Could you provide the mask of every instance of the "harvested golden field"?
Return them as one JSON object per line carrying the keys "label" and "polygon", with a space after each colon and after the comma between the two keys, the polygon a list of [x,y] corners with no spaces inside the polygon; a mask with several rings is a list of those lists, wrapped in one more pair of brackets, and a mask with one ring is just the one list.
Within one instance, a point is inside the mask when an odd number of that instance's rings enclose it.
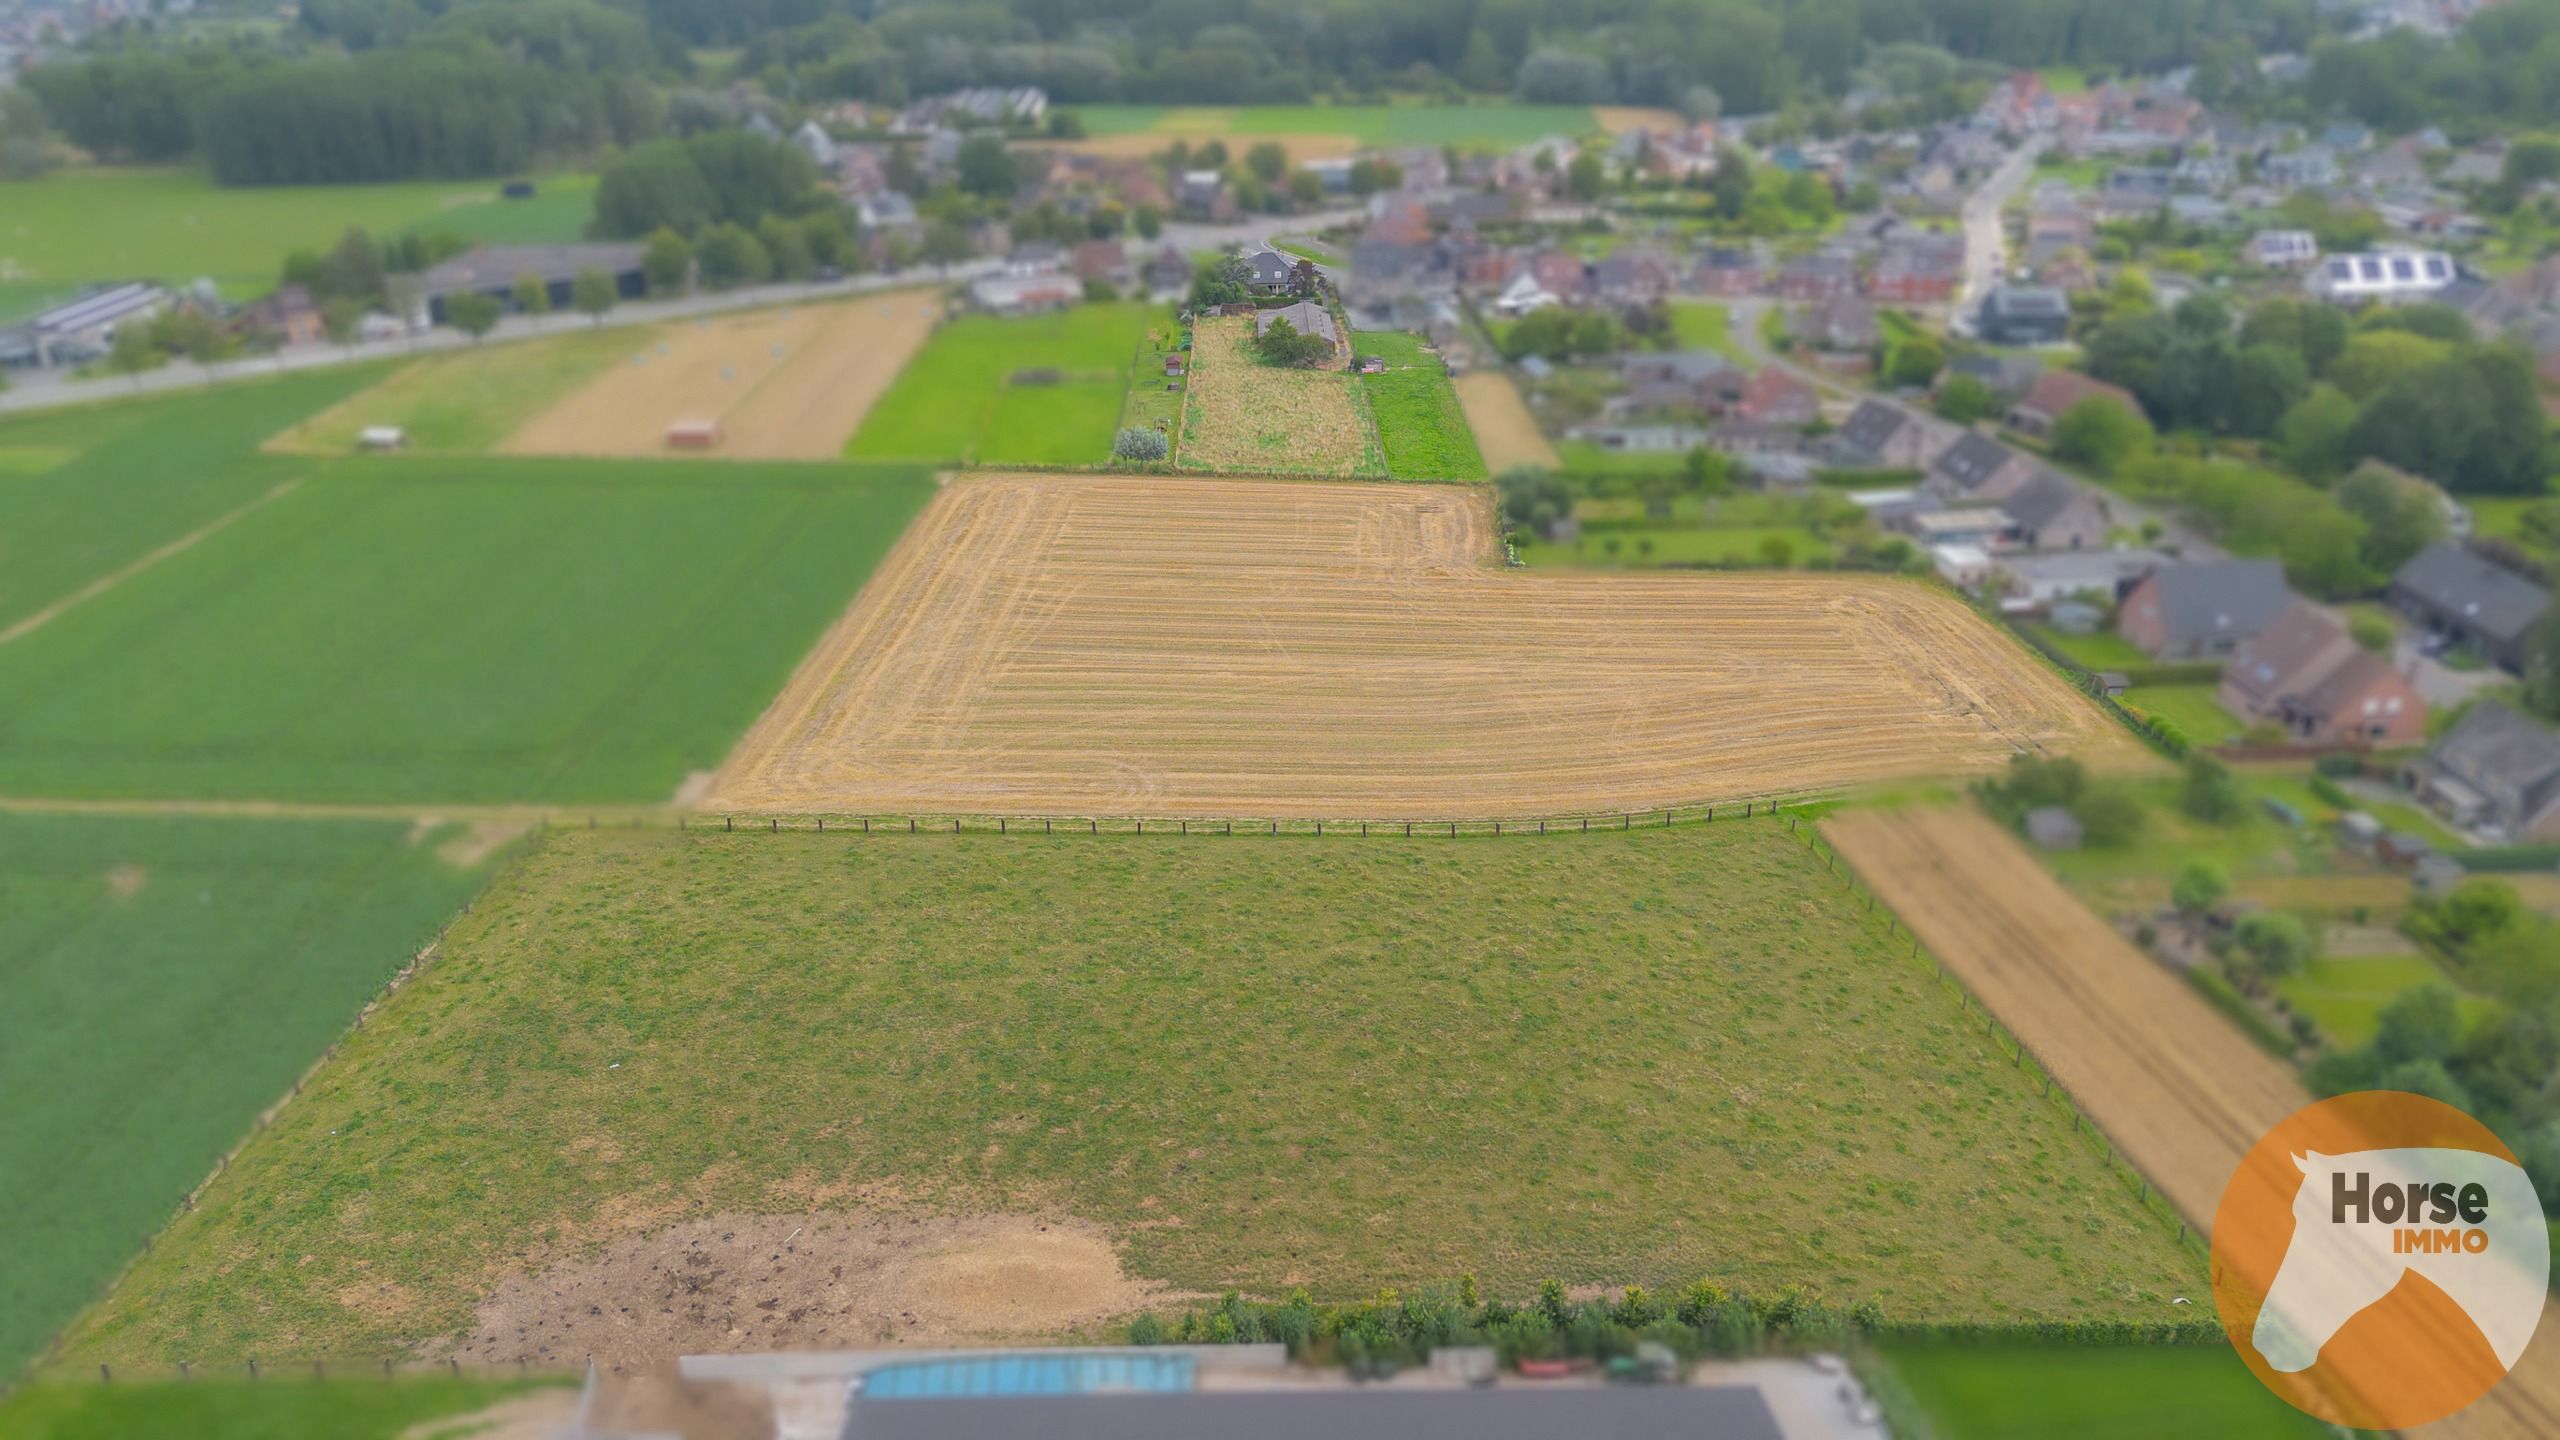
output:
{"label": "harvested golden field", "polygon": [[1188,469],[1247,474],[1287,474],[1341,477],[1384,474],[1383,458],[1354,377],[1340,370],[1299,370],[1264,365],[1243,347],[1252,335],[1252,319],[1230,316],[1196,323],[1178,463]]}
{"label": "harvested golden field", "polygon": [[1816,790],[1895,775],[1989,770],[2023,745],[2128,750],[2132,743],[2062,681],[1950,597],[1911,582],[1853,575],[1537,574],[1488,566],[1494,533],[1486,492],[1453,488],[1121,477],[986,475],[951,481],[729,760],[709,791],[711,807],[798,812],[1070,814],[1394,819],[1601,812]]}
{"label": "harvested golden field", "polygon": [[1689,122],[1679,111],[1665,107],[1619,106],[1594,106],[1594,118],[1607,133],[1614,136],[1632,131],[1681,132],[1687,130]]}
{"label": "harvested golden field", "polygon": [[1496,370],[1474,370],[1456,378],[1453,382],[1468,423],[1473,430],[1488,468],[1497,475],[1512,466],[1529,465],[1553,469],[1561,462],[1541,432],[1510,377]]}
{"label": "harvested golden field", "polygon": [[908,289],[846,302],[753,311],[667,325],[649,333],[620,363],[527,422],[499,446],[503,453],[596,456],[662,456],[670,453],[665,430],[676,421],[718,421],[720,441],[701,453],[740,459],[831,459],[839,455],[870,407],[932,330],[942,310],[938,292]]}
{"label": "harvested golden field", "polygon": [[[1823,832],[1862,879],[2071,1093],[2120,1150],[2196,1227],[2209,1227],[2245,1150],[2311,1098],[2291,1070],[2259,1050],[2190,986],[2136,949],[2066,891],[2004,828],[1968,806],[1851,812],[1825,822]],[[2560,1316],[2547,1304],[2543,1328],[2514,1375],[2472,1408],[2418,1434],[2521,1440],[2560,1434]],[[2408,1356],[2407,1364],[2459,1365],[2462,1359],[2450,1349],[2444,1357]]]}

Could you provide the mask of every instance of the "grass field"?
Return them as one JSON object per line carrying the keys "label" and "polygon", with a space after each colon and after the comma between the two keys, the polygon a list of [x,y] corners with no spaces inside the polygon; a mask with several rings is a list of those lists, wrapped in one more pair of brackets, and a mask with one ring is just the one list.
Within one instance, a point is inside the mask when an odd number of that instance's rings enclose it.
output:
{"label": "grass field", "polygon": [[2084,668],[2092,671],[2119,670],[2152,664],[2150,657],[2112,631],[2097,631],[2087,634],[2073,634],[2048,625],[2037,627],[2041,636]]}
{"label": "grass field", "polygon": [[2434,962],[2421,954],[2393,955],[2326,955],[2313,958],[2300,973],[2277,980],[2275,988],[2292,1008],[2310,1016],[2338,1049],[2359,1048],[2374,1039],[2382,1011],[2407,990],[2430,984],[2456,990],[2458,1009],[2466,1025],[2476,1023],[2498,1007],[2491,997],[2465,994]]}
{"label": "grass field", "polygon": [[2247,727],[2221,706],[2216,696],[2217,686],[2208,684],[2130,686],[2119,698],[2127,706],[2171,722],[2194,744],[2214,744],[2238,737]]}
{"label": "grass field", "polygon": [[1706,1274],[1761,1292],[1796,1282],[1912,1317],[2155,1316],[2203,1282],[2197,1263],[1922,966],[1907,960],[1783,824],[1771,821],[1498,841],[759,834],[554,830],[455,926],[437,965],[399,993],[86,1322],[73,1342],[78,1360],[388,1352],[471,1327],[477,1300],[533,1247],[559,1256],[698,1214],[790,1214],[864,1204],[898,1213],[1027,1213],[1103,1226],[1136,1272],[1183,1287],[1348,1296],[1472,1271],[1495,1293],[1524,1293],[1540,1279],[1661,1283]]}
{"label": "grass field", "polygon": [[[919,471],[874,468],[383,457],[328,462],[323,476],[0,649],[0,794],[417,802],[667,799],[689,771],[714,766],[856,589],[933,488]],[[174,445],[156,453],[167,467],[194,452]]]}
{"label": "grass field", "polygon": [[593,212],[596,177],[584,175],[561,175],[538,180],[535,196],[519,201],[496,196],[443,206],[402,228],[405,232],[452,235],[476,245],[513,245],[569,243],[580,239]]}
{"label": "grass field", "polygon": [[1668,304],[1675,346],[1684,350],[1713,350],[1747,366],[1752,364],[1750,357],[1732,337],[1729,312],[1724,303],[1680,300]]}
{"label": "grass field", "polygon": [[1179,463],[1186,469],[1231,473],[1342,477],[1383,475],[1385,466],[1357,378],[1341,370],[1305,370],[1266,365],[1246,348],[1253,321],[1239,316],[1196,323]]}
{"label": "grass field", "polygon": [[[311,1381],[297,1376],[253,1382],[238,1378],[136,1384],[59,1383],[30,1386],[0,1401],[0,1432],[16,1440],[134,1440],[138,1437],[184,1437],[193,1440],[456,1440],[480,1434],[485,1427],[469,1418],[498,1401],[563,1382],[418,1377],[387,1383],[378,1379]],[[438,1420],[452,1420],[452,1429],[434,1425]]]}
{"label": "grass field", "polygon": [[[1141,302],[1081,305],[1049,315],[1017,319],[973,315],[951,321],[935,332],[871,411],[846,452],[859,459],[1034,465],[1098,465],[1107,460],[1133,369],[1151,329],[1170,334],[1174,327],[1165,308]],[[1019,372],[1043,369],[1061,372],[1054,385],[1013,384]],[[1148,376],[1162,383],[1151,361]]]}
{"label": "grass field", "polygon": [[1550,135],[1576,136],[1597,133],[1601,126],[1586,106],[1488,104],[1469,106],[1388,105],[1344,106],[1171,107],[1134,105],[1070,106],[1095,138],[1148,136],[1169,145],[1174,139],[1226,138],[1233,144],[1264,138],[1306,135],[1343,136],[1364,147],[1416,145],[1503,148],[1526,144]]}
{"label": "grass field", "polygon": [[1801,526],[1741,526],[1717,527],[1638,527],[1586,532],[1573,543],[1534,541],[1519,545],[1520,559],[1534,567],[1651,567],[1689,565],[1766,565],[1774,562],[1769,547],[1773,541],[1786,546],[1786,564],[1793,565],[1833,553],[1830,543]]}
{"label": "grass field", "polygon": [[0,1376],[11,1375],[98,1290],[371,996],[481,881],[483,872],[438,858],[439,835],[413,835],[407,822],[303,822],[0,814],[0,1093],[14,1099],[0,1119],[0,1206],[9,1216],[13,1243],[0,1251]]}
{"label": "grass field", "polygon": [[312,473],[311,463],[253,454],[265,437],[382,376],[381,365],[314,371],[214,390],[0,418],[0,632],[99,578],[250,503],[280,484]]}
{"label": "grass field", "polygon": [[406,429],[410,448],[423,453],[482,453],[490,450],[572,390],[642,346],[646,331],[582,329],[536,340],[449,352],[409,363],[373,385],[273,437],[273,449],[340,456],[354,451],[359,432],[370,425],[394,425]]}
{"label": "grass field", "polygon": [[2145,1440],[2164,1435],[2208,1435],[2236,1440],[2319,1440],[2333,1432],[2281,1401],[2257,1381],[2225,1345],[2114,1347],[1899,1343],[1886,1347],[1884,1359],[1930,1430],[1902,1440],[2040,1440],[2067,1435],[2079,1440]]}
{"label": "grass field", "polygon": [[1390,368],[1380,374],[1360,376],[1360,383],[1372,412],[1390,477],[1411,480],[1483,480],[1488,471],[1443,363],[1417,335],[1401,332],[1362,332],[1354,335],[1355,355],[1380,355]]}
{"label": "grass field", "polygon": [[[219,187],[203,172],[147,166],[62,170],[39,180],[0,183],[0,271],[47,284],[152,278],[176,284],[209,277],[233,297],[251,296],[275,284],[288,251],[326,248],[352,225],[382,236],[408,228],[458,228],[434,223],[450,209],[461,225],[497,226],[497,219],[481,207],[497,204],[497,182],[426,181],[342,186]],[[560,206],[538,199],[527,203],[546,211],[545,226],[558,223]],[[575,239],[576,228],[543,238]]]}

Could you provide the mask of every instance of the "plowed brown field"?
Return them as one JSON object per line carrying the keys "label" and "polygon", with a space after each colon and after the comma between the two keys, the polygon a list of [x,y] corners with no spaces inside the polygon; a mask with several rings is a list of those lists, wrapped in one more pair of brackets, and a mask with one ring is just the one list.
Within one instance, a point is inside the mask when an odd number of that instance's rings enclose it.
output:
{"label": "plowed brown field", "polygon": [[1497,371],[1475,370],[1458,377],[1454,383],[1463,410],[1489,469],[1496,474],[1516,465],[1533,465],[1553,469],[1559,464],[1558,457],[1537,426],[1510,377]]}
{"label": "plowed brown field", "polygon": [[[1971,808],[1852,812],[1825,822],[1824,832],[1862,879],[2071,1093],[2125,1155],[2199,1228],[2209,1226],[2244,1151],[2310,1097],[2290,1070],[2260,1051],[2186,984],[2134,949],[2065,890],[2007,831]],[[2547,1305],[2543,1327],[2518,1370],[2474,1407],[2420,1433],[2503,1439],[2560,1435],[2560,1317]]]}
{"label": "plowed brown field", "polygon": [[766,810],[1387,818],[1488,817],[1644,808],[1826,788],[1893,775],[1985,770],[2025,745],[2129,751],[2132,743],[2055,676],[1950,597],[1912,582],[1849,575],[1590,575],[1504,571],[1486,564],[1494,536],[1486,492],[1459,488],[995,474],[951,481],[735,753],[712,786],[711,806]]}
{"label": "plowed brown field", "polygon": [[[910,289],[847,302],[755,311],[666,326],[652,333],[643,347],[517,430],[499,447],[504,453],[600,456],[647,456],[687,453],[746,459],[832,459],[839,455],[871,406],[933,329],[942,307],[934,292]],[[677,420],[719,420],[723,439],[706,452],[672,452],[665,443],[666,428]]]}

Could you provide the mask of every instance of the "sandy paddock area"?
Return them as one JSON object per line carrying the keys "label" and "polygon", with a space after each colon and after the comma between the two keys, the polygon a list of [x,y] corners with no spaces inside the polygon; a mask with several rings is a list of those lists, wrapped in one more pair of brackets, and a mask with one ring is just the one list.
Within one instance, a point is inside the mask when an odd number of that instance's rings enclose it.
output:
{"label": "sandy paddock area", "polygon": [[[943,309],[938,291],[900,290],[852,301],[759,310],[678,323],[657,330],[627,358],[527,423],[499,446],[503,453],[627,457],[679,455],[774,460],[830,459],[839,455],[869,409],[932,330]],[[678,420],[717,420],[723,433],[718,444],[697,452],[670,448],[665,429]]]}
{"label": "sandy paddock area", "polygon": [[1529,465],[1552,469],[1560,464],[1559,458],[1538,427],[1511,378],[1497,370],[1473,370],[1456,378],[1453,383],[1464,413],[1491,472],[1497,475],[1512,466]]}
{"label": "sandy paddock area", "polygon": [[784,812],[975,813],[1418,819],[1613,811],[1815,790],[1900,774],[1983,771],[2025,746],[2131,752],[2132,742],[2064,682],[1952,598],[1910,581],[1834,574],[1614,575],[1504,571],[1489,564],[1496,534],[1486,491],[1453,487],[989,474],[951,481],[714,779],[707,806]]}

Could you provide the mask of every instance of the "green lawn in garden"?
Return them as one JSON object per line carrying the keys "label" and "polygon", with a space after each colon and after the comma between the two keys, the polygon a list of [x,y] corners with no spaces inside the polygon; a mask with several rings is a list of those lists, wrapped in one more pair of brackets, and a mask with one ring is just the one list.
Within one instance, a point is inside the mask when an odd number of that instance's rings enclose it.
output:
{"label": "green lawn in garden", "polygon": [[[1145,344],[1151,329],[1170,341],[1177,331],[1169,310],[1149,302],[1083,304],[1048,315],[1020,318],[971,315],[949,322],[936,331],[869,413],[847,448],[853,458],[947,463],[1097,465],[1107,462],[1133,372],[1161,385],[1161,356]],[[1057,371],[1056,380],[1024,372]]]}
{"label": "green lawn in garden", "polygon": [[1443,361],[1419,336],[1406,332],[1357,332],[1353,337],[1355,356],[1378,356],[1390,367],[1382,373],[1358,377],[1377,426],[1390,477],[1406,480],[1483,480],[1488,470],[1459,404]]}
{"label": "green lawn in garden", "polygon": [[2153,663],[2146,654],[2111,630],[2104,630],[2086,634],[2072,634],[2050,625],[2037,628],[2041,636],[2084,668],[2093,671],[2123,670]]}
{"label": "green lawn in garden", "polygon": [[387,367],[377,364],[314,371],[200,391],[0,417],[0,630],[68,597],[85,586],[239,509],[283,484],[314,473],[313,461],[255,454],[265,438],[381,377]]}
{"label": "green lawn in garden", "polygon": [[[401,821],[217,820],[168,816],[0,815],[0,1093],[13,1101],[0,1116],[0,1210],[8,1214],[11,1244],[0,1248],[0,1377],[10,1377],[107,1282],[356,1013],[483,881],[486,862],[461,867],[437,856],[443,834]],[[20,1436],[9,1407],[0,1405],[0,1433]]]}
{"label": "green lawn in garden", "polygon": [[230,296],[247,297],[274,286],[289,251],[327,248],[352,226],[383,237],[451,210],[468,220],[478,205],[497,203],[499,181],[417,181],[373,184],[257,187],[218,187],[204,171],[164,167],[99,167],[58,170],[38,180],[0,181],[0,272],[47,285],[138,279],[180,284],[211,278]]}
{"label": "green lawn in garden", "polygon": [[922,469],[686,461],[628,462],[375,456],[296,462],[318,470],[302,487],[0,649],[0,793],[43,796],[361,801],[663,801],[693,771],[716,766],[933,490]]}
{"label": "green lawn in garden", "polygon": [[[2323,1440],[2332,1432],[2279,1399],[2256,1380],[2228,1346],[2219,1344],[2164,1346],[2032,1346],[1896,1343],[1884,1350],[1891,1373],[1917,1408],[1930,1434],[1909,1440],[2148,1440],[2171,1435],[2213,1436],[2218,1440]],[[2210,1294],[2191,1297],[2210,1314]]]}
{"label": "green lawn in garden", "polygon": [[1731,334],[1729,309],[1720,302],[1673,300],[1667,305],[1672,321],[1674,347],[1684,350],[1712,350],[1747,365],[1750,359]]}
{"label": "green lawn in garden", "polygon": [[[452,929],[434,966],[396,995],[74,1334],[68,1363],[270,1353],[277,1343],[367,1355],[458,1332],[531,1239],[641,1201],[716,1214],[872,1186],[939,1213],[1033,1210],[1104,1226],[1133,1272],[1183,1289],[1351,1297],[1473,1273],[1491,1294],[1530,1294],[1539,1282],[1670,1285],[1705,1275],[1757,1294],[1795,1284],[1916,1319],[2168,1318],[2172,1294],[2202,1293],[2201,1263],[2050,1097],[1779,820],[1626,832],[1429,841],[1381,836],[926,834],[551,829]],[[396,1314],[335,1299],[354,1279],[399,1284],[415,1304]],[[1733,1225],[1733,1216],[1785,1212],[1788,1225]]]}
{"label": "green lawn in garden", "polygon": [[[1693,528],[1668,525],[1587,531],[1574,542],[1535,541],[1518,546],[1520,558],[1533,567],[1625,568],[1650,566],[1802,564],[1814,556],[1832,554],[1831,544],[1804,527],[1746,525]],[[1780,563],[1767,548],[1773,540],[1786,546],[1786,559]]]}
{"label": "green lawn in garden", "polygon": [[2247,727],[2218,703],[2214,684],[2143,685],[2130,687],[2119,698],[2126,706],[2170,721],[2192,743],[2210,745],[2237,738]]}
{"label": "green lawn in garden", "polygon": [[[2302,972],[2278,981],[2274,987],[2292,1008],[2310,1016],[2337,1049],[2360,1048],[2375,1037],[2381,1012],[2406,991],[2428,984],[2459,988],[2430,958],[2416,954],[2390,955],[2319,956],[2310,961]],[[2474,1024],[2499,1008],[2494,998],[2459,993],[2457,1005],[2466,1025]]]}

